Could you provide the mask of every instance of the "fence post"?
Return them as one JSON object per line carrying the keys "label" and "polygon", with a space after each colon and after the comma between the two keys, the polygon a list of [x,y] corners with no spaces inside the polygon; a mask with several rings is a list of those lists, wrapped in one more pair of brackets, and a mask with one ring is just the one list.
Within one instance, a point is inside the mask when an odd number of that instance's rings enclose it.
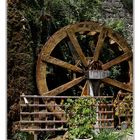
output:
{"label": "fence post", "polygon": [[37,137],[37,133],[35,131],[34,136],[34,140],[38,140]]}

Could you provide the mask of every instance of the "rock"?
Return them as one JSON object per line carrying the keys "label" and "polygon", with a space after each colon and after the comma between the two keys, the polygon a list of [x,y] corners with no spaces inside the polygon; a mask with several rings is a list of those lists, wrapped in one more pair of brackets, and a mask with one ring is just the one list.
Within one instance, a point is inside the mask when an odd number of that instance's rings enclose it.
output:
{"label": "rock", "polygon": [[122,17],[126,16],[125,15],[125,13],[123,12],[119,12],[119,16]]}
{"label": "rock", "polygon": [[118,2],[114,2],[113,5],[117,8],[122,8],[123,7],[122,3]]}

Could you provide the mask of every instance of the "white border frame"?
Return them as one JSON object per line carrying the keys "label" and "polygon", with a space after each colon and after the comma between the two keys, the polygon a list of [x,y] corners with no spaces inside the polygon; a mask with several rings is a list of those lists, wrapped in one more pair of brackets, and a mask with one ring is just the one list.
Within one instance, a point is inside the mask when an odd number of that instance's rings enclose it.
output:
{"label": "white border frame", "polygon": [[7,139],[6,136],[7,129],[6,128],[7,124],[6,119],[7,112],[6,111],[6,96],[7,98],[6,89],[7,89],[6,84],[7,81],[6,76],[7,69],[6,66],[6,2],[5,0],[1,0],[0,3],[0,138],[1,140],[5,140]]}

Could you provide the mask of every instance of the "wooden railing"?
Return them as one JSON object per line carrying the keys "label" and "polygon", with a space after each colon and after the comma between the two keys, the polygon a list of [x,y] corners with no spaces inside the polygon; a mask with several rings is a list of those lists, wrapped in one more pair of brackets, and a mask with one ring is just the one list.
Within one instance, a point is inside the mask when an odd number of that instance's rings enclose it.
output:
{"label": "wooden railing", "polygon": [[[66,114],[64,110],[65,106],[64,107],[64,102],[65,102],[67,98],[75,99],[82,98],[87,98],[89,97],[81,96],[45,96],[27,95],[21,95],[20,102],[20,130],[23,131],[31,131],[35,132],[44,131],[66,131],[67,129],[66,125],[67,121],[66,119],[60,119],[60,116],[62,116],[62,118],[65,118]],[[96,124],[99,124],[94,127],[99,128],[114,128],[114,115],[113,100],[113,96],[99,96],[97,97],[93,97],[97,99],[98,103],[98,104],[95,105],[98,107],[97,113],[98,117],[97,119],[98,123]],[[53,105],[48,102],[53,101]],[[49,109],[51,105],[51,112]],[[52,111],[53,108],[56,111]],[[55,108],[57,108],[57,112],[56,110]],[[60,115],[59,116],[59,117],[56,116]],[[44,103],[45,101],[45,105]],[[59,109],[60,107],[60,111]]]}

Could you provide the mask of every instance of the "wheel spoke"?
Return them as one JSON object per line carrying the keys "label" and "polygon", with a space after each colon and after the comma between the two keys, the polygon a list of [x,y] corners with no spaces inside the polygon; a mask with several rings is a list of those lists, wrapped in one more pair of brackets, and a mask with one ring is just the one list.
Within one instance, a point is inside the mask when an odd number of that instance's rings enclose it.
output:
{"label": "wheel spoke", "polygon": [[82,92],[81,96],[88,96],[89,94],[89,81],[87,80],[82,90]]}
{"label": "wheel spoke", "polygon": [[59,66],[63,68],[65,68],[69,70],[73,70],[73,71],[82,73],[82,69],[76,66],[63,61],[54,57],[50,56],[46,56],[42,57],[42,60],[49,63]]}
{"label": "wheel spoke", "polygon": [[95,61],[97,61],[98,60],[101,49],[103,46],[104,41],[106,37],[107,32],[106,28],[102,28],[102,30],[98,38],[98,41],[95,49],[94,60]]}
{"label": "wheel spoke", "polygon": [[102,79],[102,83],[103,82],[110,85],[114,86],[127,91],[130,92],[132,92],[132,85],[130,85],[120,82],[119,81],[108,78],[104,78],[106,79]]}
{"label": "wheel spoke", "polygon": [[84,66],[87,67],[87,63],[86,58],[83,53],[78,41],[75,35],[72,31],[68,30],[67,33],[73,45],[73,46],[78,54]]}
{"label": "wheel spoke", "polygon": [[113,66],[122,62],[131,58],[132,56],[132,52],[128,52],[126,53],[125,53],[122,55],[106,63],[102,65],[102,69],[104,70],[108,69]]}
{"label": "wheel spoke", "polygon": [[86,78],[83,76],[78,78],[77,78],[73,80],[58,87],[52,90],[45,93],[45,95],[50,96],[55,96],[65,91],[78,84],[84,79]]}

